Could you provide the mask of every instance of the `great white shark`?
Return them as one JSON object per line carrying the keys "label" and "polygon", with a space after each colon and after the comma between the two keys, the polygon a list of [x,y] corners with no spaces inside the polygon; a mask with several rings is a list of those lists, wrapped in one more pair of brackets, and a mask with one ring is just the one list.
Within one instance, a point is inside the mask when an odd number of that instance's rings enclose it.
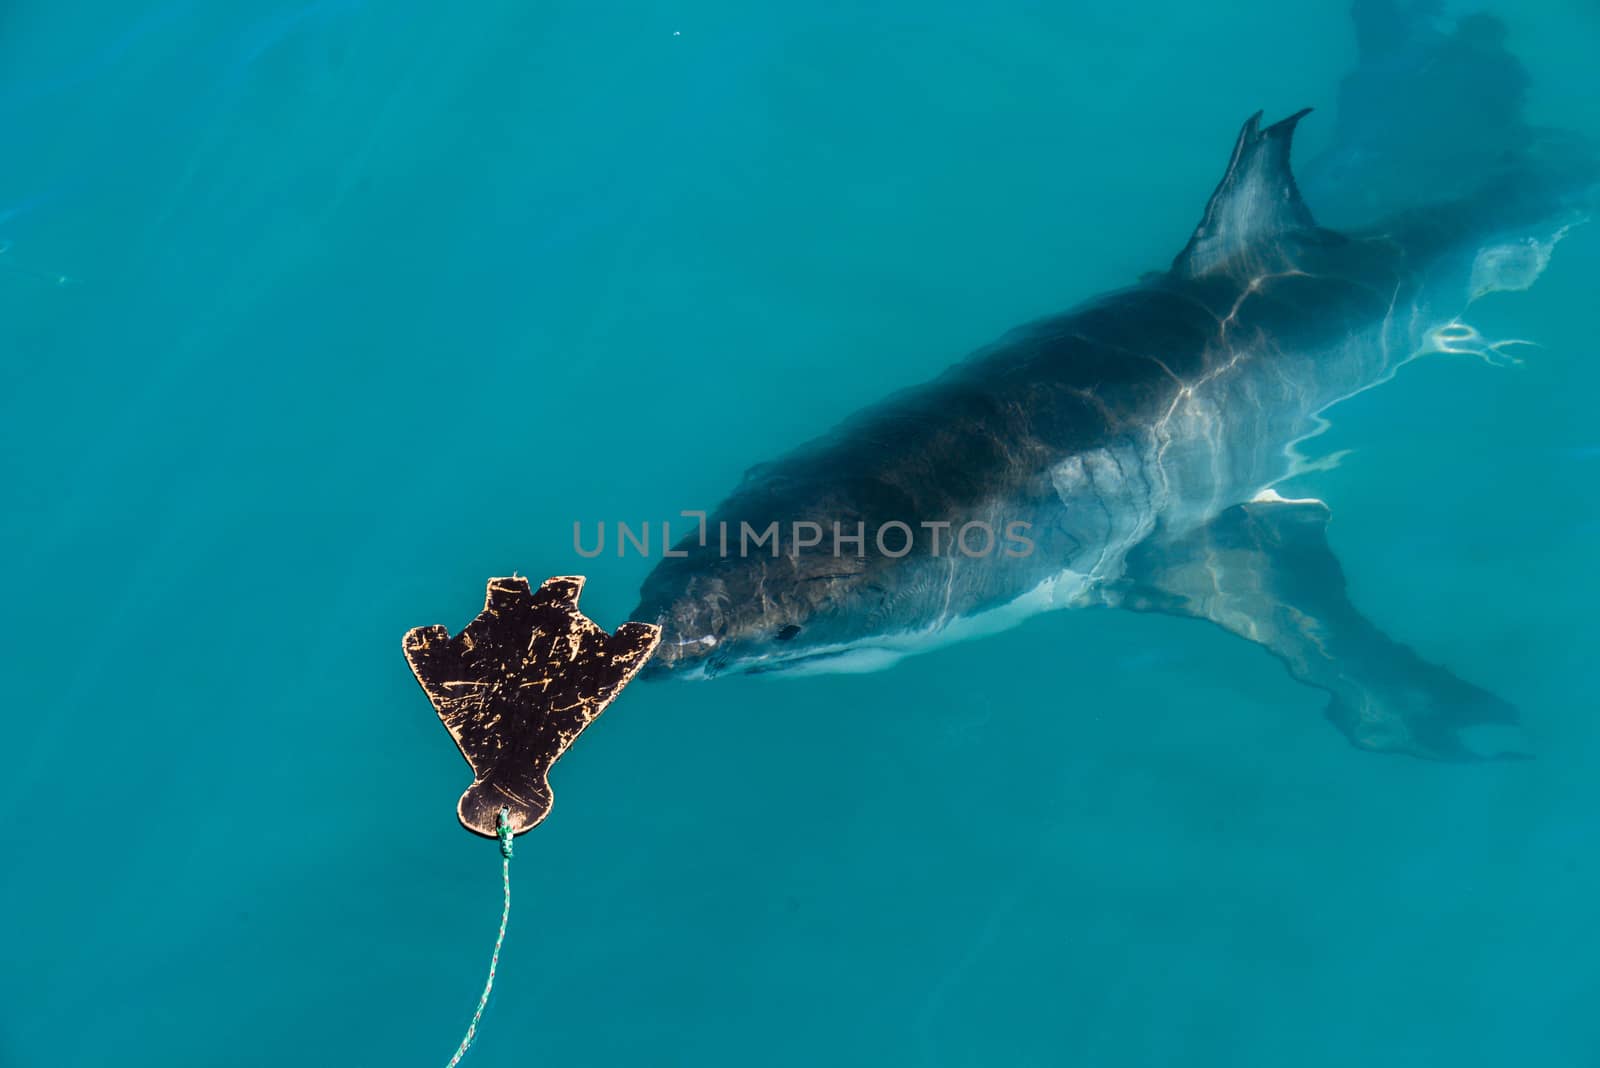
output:
{"label": "great white shark", "polygon": [[[1326,426],[1325,411],[1428,353],[1502,353],[1461,319],[1467,304],[1488,290],[1525,288],[1542,269],[1561,232],[1582,218],[1596,177],[1591,155],[1572,139],[1526,127],[1521,118],[1522,74],[1496,21],[1479,15],[1442,29],[1426,6],[1358,0],[1355,11],[1362,63],[1341,87],[1337,143],[1317,165],[1318,185],[1353,214],[1383,199],[1393,209],[1358,230],[1319,226],[1291,170],[1291,141],[1308,108],[1267,124],[1258,113],[1245,122],[1197,227],[1167,270],[1011,332],[930,381],[891,396],[785,456],[752,468],[727,499],[646,578],[634,616],[665,628],[650,674],[707,677],[734,672],[862,671],[1054,608],[1107,606],[1205,619],[1272,651],[1297,679],[1330,694],[1326,715],[1357,747],[1448,760],[1515,755],[1489,735],[1516,722],[1513,706],[1390,638],[1350,602],[1342,569],[1327,542],[1328,505],[1278,491],[1306,466],[1297,447]],[[766,530],[784,531],[776,543],[731,543],[715,531]],[[1023,540],[985,540],[1008,529],[1026,532]],[[978,531],[963,548],[954,539],[963,527]]]}

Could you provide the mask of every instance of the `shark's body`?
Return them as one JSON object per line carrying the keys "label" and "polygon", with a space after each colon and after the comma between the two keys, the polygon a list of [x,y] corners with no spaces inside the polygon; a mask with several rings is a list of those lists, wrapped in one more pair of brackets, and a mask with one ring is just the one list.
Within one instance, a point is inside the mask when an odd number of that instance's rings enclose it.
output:
{"label": "shark's body", "polygon": [[[706,677],[723,671],[868,670],[915,651],[1056,607],[1109,605],[1203,617],[1269,647],[1301,679],[1333,694],[1329,715],[1357,745],[1447,759],[1474,756],[1463,729],[1513,720],[1510,705],[1421,660],[1368,623],[1345,598],[1343,577],[1322,536],[1328,510],[1320,501],[1285,501],[1273,488],[1297,471],[1297,444],[1321,429],[1324,409],[1387,378],[1420,352],[1468,347],[1456,317],[1478,287],[1497,285],[1485,249],[1551,238],[1576,171],[1515,162],[1484,169],[1467,193],[1403,212],[1363,232],[1339,233],[1318,227],[1290,172],[1290,141],[1303,112],[1263,129],[1257,116],[1246,123],[1199,226],[1168,272],[1014,331],[934,380],[891,397],[787,456],[756,468],[710,518],[711,529],[761,530],[776,522],[785,535],[778,554],[691,536],[648,577],[637,618],[661,621],[666,630],[656,669]],[[913,532],[912,550],[901,555],[902,536],[873,537],[893,523]],[[1024,530],[1026,541],[987,542],[983,531]],[[790,536],[797,525],[827,533],[815,547]],[[866,533],[863,544],[836,541],[834,530]],[[977,532],[965,545],[954,540],[963,526]]]}

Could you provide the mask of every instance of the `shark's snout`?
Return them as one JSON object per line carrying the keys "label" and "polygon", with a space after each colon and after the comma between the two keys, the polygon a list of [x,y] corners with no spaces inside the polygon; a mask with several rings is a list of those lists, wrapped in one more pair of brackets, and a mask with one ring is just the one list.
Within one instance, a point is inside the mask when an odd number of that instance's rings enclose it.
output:
{"label": "shark's snout", "polygon": [[742,571],[725,567],[691,571],[678,566],[663,566],[650,576],[641,592],[641,602],[629,618],[661,627],[661,638],[655,654],[644,670],[646,677],[710,678],[724,673],[771,672],[793,664],[814,652],[810,639],[823,630],[809,603],[778,584],[769,570],[753,566]]}
{"label": "shark's snout", "polygon": [[630,614],[629,619],[655,624],[661,628],[661,638],[654,655],[642,672],[645,678],[663,678],[676,674],[714,674],[717,666],[716,654],[721,642],[722,625],[712,605],[685,595],[667,598],[647,598]]}
{"label": "shark's snout", "polygon": [[663,627],[663,638],[651,660],[643,670],[643,677],[660,679],[673,675],[698,674],[708,677],[717,673],[719,665],[714,642],[682,639]]}
{"label": "shark's snout", "polygon": [[[723,674],[771,673],[809,666],[873,637],[890,622],[887,600],[896,582],[873,571],[884,561],[858,553],[830,551],[812,544],[780,552],[775,542],[765,552],[725,552],[719,545],[696,546],[691,539],[672,555],[660,560],[641,586],[640,601],[631,618],[660,626],[663,634],[648,672],[653,677],[708,678]],[[817,530],[836,525],[823,505],[806,500],[759,514],[821,516],[804,524]],[[772,531],[799,526],[801,521],[773,520],[757,528]],[[753,526],[749,520],[725,520],[713,515],[715,526]]]}

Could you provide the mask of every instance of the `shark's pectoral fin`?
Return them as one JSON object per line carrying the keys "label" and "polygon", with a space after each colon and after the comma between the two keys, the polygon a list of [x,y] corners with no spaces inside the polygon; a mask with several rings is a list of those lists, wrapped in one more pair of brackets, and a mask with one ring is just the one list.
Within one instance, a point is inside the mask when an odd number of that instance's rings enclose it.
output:
{"label": "shark's pectoral fin", "polygon": [[1180,539],[1146,543],[1129,555],[1127,576],[1113,593],[1113,602],[1132,609],[1202,618],[1260,644],[1284,662],[1296,679],[1332,694],[1326,715],[1358,748],[1403,753],[1438,760],[1470,760],[1523,756],[1477,736],[1514,728],[1517,713],[1507,702],[1462,680],[1381,632],[1349,602],[1344,574],[1324,535],[1329,513],[1322,501],[1291,501],[1273,496],[1228,509],[1206,526]]}

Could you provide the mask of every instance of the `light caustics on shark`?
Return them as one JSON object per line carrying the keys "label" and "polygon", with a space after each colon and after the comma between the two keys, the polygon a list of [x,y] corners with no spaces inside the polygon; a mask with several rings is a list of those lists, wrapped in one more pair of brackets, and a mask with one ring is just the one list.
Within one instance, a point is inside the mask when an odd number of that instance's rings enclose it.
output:
{"label": "light caustics on shark", "polygon": [[[1326,715],[1358,746],[1440,759],[1502,755],[1476,738],[1482,728],[1514,724],[1513,708],[1386,636],[1349,602],[1341,569],[1324,536],[1329,511],[1320,501],[1282,497],[1274,488],[1309,468],[1298,447],[1326,427],[1325,409],[1391,378],[1403,364],[1428,353],[1468,353],[1499,360],[1519,340],[1489,341],[1460,319],[1469,302],[1493,290],[1526,288],[1542,269],[1596,173],[1587,153],[1507,153],[1486,145],[1487,164],[1473,187],[1349,233],[1319,227],[1290,170],[1290,145],[1303,111],[1271,125],[1247,120],[1196,231],[1167,272],[1019,329],[925,384],[899,393],[779,460],[757,466],[711,516],[712,523],[940,524],[1027,522],[1035,548],[1026,558],[940,556],[920,534],[916,551],[904,557],[815,551],[732,558],[688,538],[645,579],[635,616],[665,627],[652,673],[704,677],[730,672],[873,670],[913,651],[995,630],[1052,607],[1102,605],[1206,619],[1271,650],[1296,678],[1331,695]],[[1474,23],[1465,43],[1445,37],[1440,48],[1499,48],[1497,38]]]}

